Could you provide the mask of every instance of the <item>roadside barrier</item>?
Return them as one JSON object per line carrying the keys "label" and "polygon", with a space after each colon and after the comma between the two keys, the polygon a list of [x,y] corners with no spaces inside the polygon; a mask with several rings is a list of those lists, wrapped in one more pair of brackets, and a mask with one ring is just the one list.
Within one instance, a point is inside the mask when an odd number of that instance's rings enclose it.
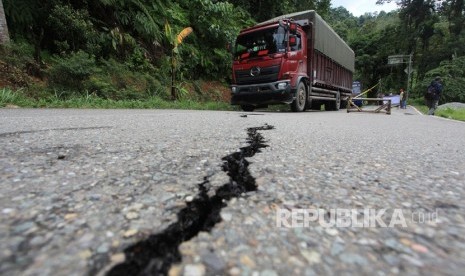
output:
{"label": "roadside barrier", "polygon": [[[349,97],[347,101],[347,113],[352,112],[362,112],[381,113],[382,111],[389,115],[391,114],[391,99],[375,98],[361,98],[361,96],[366,94],[372,90],[380,84],[379,81],[377,84],[356,96],[352,98],[353,97]],[[378,107],[374,109],[372,107],[374,106],[368,106],[372,108],[367,109],[363,109],[357,105],[355,104],[353,100],[359,100],[369,102],[381,102],[382,104],[378,106]]]}
{"label": "roadside barrier", "polygon": [[[384,112],[388,115],[392,114],[391,113],[391,99],[375,98],[355,98],[349,97],[347,104],[347,113],[352,112],[364,112],[379,113]],[[370,102],[381,102],[384,104],[377,106],[374,107],[378,107],[374,109],[371,109],[373,108],[367,109],[368,108],[363,109],[355,104],[352,99],[355,99]],[[369,106],[369,107],[373,107],[374,106]]]}

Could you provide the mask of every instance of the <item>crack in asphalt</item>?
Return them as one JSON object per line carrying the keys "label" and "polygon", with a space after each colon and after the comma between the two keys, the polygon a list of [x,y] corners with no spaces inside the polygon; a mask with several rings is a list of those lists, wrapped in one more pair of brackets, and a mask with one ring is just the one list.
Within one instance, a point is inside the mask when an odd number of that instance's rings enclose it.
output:
{"label": "crack in asphalt", "polygon": [[172,264],[181,262],[182,258],[178,248],[182,242],[187,241],[198,235],[202,231],[210,231],[221,219],[220,215],[221,209],[227,206],[227,202],[234,197],[238,197],[245,193],[256,190],[257,186],[254,179],[248,169],[249,163],[246,158],[254,156],[260,149],[268,147],[265,143],[265,139],[258,131],[275,129],[271,126],[266,124],[261,127],[247,128],[248,137],[246,142],[250,145],[222,158],[223,162],[222,169],[229,175],[229,182],[218,188],[213,196],[208,195],[210,187],[208,177],[205,177],[203,182],[199,184],[199,192],[193,201],[188,203],[177,215],[178,220],[160,233],[151,235],[147,239],[140,241],[124,250],[125,262],[117,265],[110,269],[106,275],[110,276],[123,275],[166,275]]}

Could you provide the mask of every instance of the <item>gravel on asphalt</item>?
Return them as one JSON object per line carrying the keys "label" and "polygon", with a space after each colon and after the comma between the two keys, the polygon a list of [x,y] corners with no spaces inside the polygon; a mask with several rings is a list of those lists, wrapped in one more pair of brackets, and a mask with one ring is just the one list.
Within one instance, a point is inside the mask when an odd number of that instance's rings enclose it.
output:
{"label": "gravel on asphalt", "polygon": [[[241,117],[247,113],[237,112],[143,110],[54,110],[2,109],[0,127],[0,219],[0,273],[4,275],[79,275],[103,273],[125,260],[124,250],[137,242],[162,231],[175,221],[179,212],[195,199],[199,185],[207,175],[213,192],[230,180],[222,168],[222,158],[247,145],[247,128],[271,124],[275,129],[261,132],[269,146],[247,160],[251,163],[249,169],[257,185],[257,190],[231,199],[221,211],[221,221],[209,232],[202,232],[178,247],[183,261],[171,267],[169,275],[208,275],[215,274],[248,275],[387,274],[441,274],[460,275],[465,269],[465,222],[464,218],[465,150],[465,124],[426,116],[414,115],[414,111],[393,109],[393,115],[334,112],[254,112],[264,115]],[[341,209],[358,210],[386,210],[386,217],[392,217],[396,210],[401,210],[407,225],[365,227],[333,227],[314,221],[301,227],[288,228],[277,224],[277,214],[282,210],[303,210],[323,210],[326,219],[331,220],[331,210]]]}

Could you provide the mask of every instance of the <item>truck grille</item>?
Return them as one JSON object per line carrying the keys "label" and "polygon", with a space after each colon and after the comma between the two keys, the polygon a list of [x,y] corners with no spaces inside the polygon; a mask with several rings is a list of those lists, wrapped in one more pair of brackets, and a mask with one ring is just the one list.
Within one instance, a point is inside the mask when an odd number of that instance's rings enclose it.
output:
{"label": "truck grille", "polygon": [[279,64],[278,66],[266,67],[261,67],[260,70],[260,74],[256,76],[252,76],[250,73],[250,69],[248,70],[237,70],[235,71],[235,75],[236,81],[238,85],[251,84],[263,83],[274,82],[278,80],[278,76],[280,68]]}

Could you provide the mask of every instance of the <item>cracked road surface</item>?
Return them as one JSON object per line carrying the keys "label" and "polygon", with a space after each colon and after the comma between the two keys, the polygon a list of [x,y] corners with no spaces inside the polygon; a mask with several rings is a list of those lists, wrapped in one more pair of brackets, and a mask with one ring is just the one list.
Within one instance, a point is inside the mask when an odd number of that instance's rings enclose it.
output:
{"label": "cracked road surface", "polygon": [[[393,274],[438,274],[461,275],[465,269],[464,187],[465,183],[465,124],[416,114],[413,110],[393,110],[393,115],[334,112],[275,113],[271,112],[254,112],[263,115],[240,117],[247,113],[236,112],[141,110],[54,110],[2,109],[0,127],[0,274],[5,275],[103,275],[125,260],[124,250],[166,229],[177,220],[178,213],[198,198],[200,185],[207,176],[209,184],[208,197],[214,197],[215,191],[230,180],[223,168],[223,158],[247,146],[247,128],[273,125],[274,129],[260,132],[268,146],[246,161],[258,190],[244,193],[226,202],[220,213],[221,220],[208,232],[202,232],[178,246],[182,261],[168,269],[171,275],[210,275],[215,274],[246,275]],[[355,210],[363,220],[364,211],[385,212],[380,223],[363,227],[330,225],[333,210]],[[305,223],[299,210],[321,210],[325,221],[312,220]],[[390,218],[399,219],[399,211],[405,221],[389,226]]]}

